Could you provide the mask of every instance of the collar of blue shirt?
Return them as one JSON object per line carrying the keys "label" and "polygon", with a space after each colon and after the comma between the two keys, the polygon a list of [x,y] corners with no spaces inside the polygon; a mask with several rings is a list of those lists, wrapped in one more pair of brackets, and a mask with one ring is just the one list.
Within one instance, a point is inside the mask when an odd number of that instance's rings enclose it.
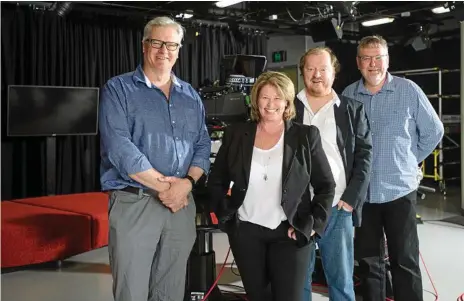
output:
{"label": "collar of blue shirt", "polygon": [[[139,65],[135,71],[133,76],[134,82],[142,82],[146,84],[148,86],[146,87],[152,88],[152,84],[148,78],[145,74],[143,70],[142,65]],[[175,73],[171,72],[171,79],[173,84],[178,87],[181,87],[181,85],[178,79],[174,74]]]}
{"label": "collar of blue shirt", "polygon": [[[394,78],[388,71],[387,74],[387,79],[379,93],[388,91],[393,92],[395,91],[395,87]],[[359,94],[363,94],[372,95],[372,93],[366,89],[364,84],[364,80],[365,79],[361,78],[358,83],[357,92]]]}

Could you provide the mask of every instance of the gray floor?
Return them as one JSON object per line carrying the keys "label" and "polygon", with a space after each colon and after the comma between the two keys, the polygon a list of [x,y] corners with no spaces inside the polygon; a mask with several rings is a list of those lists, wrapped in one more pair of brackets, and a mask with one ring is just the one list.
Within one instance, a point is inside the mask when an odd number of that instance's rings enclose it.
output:
{"label": "gray floor", "polygon": [[[2,274],[1,295],[3,301],[111,301],[111,280],[107,249],[103,248],[76,256],[64,262],[61,268],[46,268],[14,272]],[[460,294],[464,293],[464,227],[438,221],[447,217],[458,216],[460,199],[459,191],[450,189],[447,198],[437,194],[430,195],[419,203],[418,210],[425,222],[419,226],[419,233],[421,254],[435,286],[439,296],[439,300],[448,301],[454,301]],[[228,249],[228,242],[224,234],[215,234],[214,243],[218,273]],[[241,285],[240,279],[231,272],[230,267],[234,256],[230,255],[227,261],[227,267],[219,283]],[[429,292],[435,292],[432,283],[428,276],[424,264],[422,268],[425,301],[435,300],[435,296]],[[324,294],[314,293],[313,300],[329,300]]]}

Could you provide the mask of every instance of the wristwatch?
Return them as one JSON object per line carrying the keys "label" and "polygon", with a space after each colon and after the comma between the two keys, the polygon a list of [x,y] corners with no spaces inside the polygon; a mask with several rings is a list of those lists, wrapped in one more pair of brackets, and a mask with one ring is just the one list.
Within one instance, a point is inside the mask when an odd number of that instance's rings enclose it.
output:
{"label": "wristwatch", "polygon": [[190,181],[193,189],[194,185],[195,187],[196,182],[193,177],[192,177],[189,175],[188,175],[184,178]]}

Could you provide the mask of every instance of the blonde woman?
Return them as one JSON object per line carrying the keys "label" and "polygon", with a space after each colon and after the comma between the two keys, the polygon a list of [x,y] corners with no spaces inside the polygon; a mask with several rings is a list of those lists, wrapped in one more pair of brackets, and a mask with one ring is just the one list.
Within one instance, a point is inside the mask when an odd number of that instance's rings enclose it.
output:
{"label": "blonde woman", "polygon": [[[270,301],[265,295],[266,287],[270,284],[274,301],[301,301],[307,267],[310,259],[310,245],[314,243],[313,235],[323,233],[327,221],[335,191],[335,182],[327,159],[322,147],[319,132],[316,127],[298,124],[291,121],[295,115],[294,99],[295,95],[293,82],[285,75],[278,72],[265,72],[258,79],[252,90],[251,101],[251,122],[230,126],[226,131],[208,182],[211,200],[222,229],[228,234],[229,242],[247,293],[249,301]],[[232,185],[230,197],[225,195]],[[314,196],[310,191],[310,185],[314,190]]]}

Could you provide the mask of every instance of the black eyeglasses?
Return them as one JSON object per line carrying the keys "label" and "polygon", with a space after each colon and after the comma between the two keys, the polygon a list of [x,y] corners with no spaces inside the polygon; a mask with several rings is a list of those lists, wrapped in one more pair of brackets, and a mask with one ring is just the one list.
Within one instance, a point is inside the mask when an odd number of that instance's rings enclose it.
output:
{"label": "black eyeglasses", "polygon": [[155,39],[147,39],[146,42],[148,42],[151,46],[153,48],[159,49],[163,47],[163,45],[166,45],[166,49],[170,51],[174,51],[178,49],[178,48],[183,45],[173,42],[167,42]]}
{"label": "black eyeglasses", "polygon": [[361,61],[365,63],[367,62],[371,62],[372,58],[373,60],[374,58],[375,62],[380,62],[383,58],[388,56],[388,54],[383,54],[385,55],[369,56],[358,56],[359,59],[361,59]]}

